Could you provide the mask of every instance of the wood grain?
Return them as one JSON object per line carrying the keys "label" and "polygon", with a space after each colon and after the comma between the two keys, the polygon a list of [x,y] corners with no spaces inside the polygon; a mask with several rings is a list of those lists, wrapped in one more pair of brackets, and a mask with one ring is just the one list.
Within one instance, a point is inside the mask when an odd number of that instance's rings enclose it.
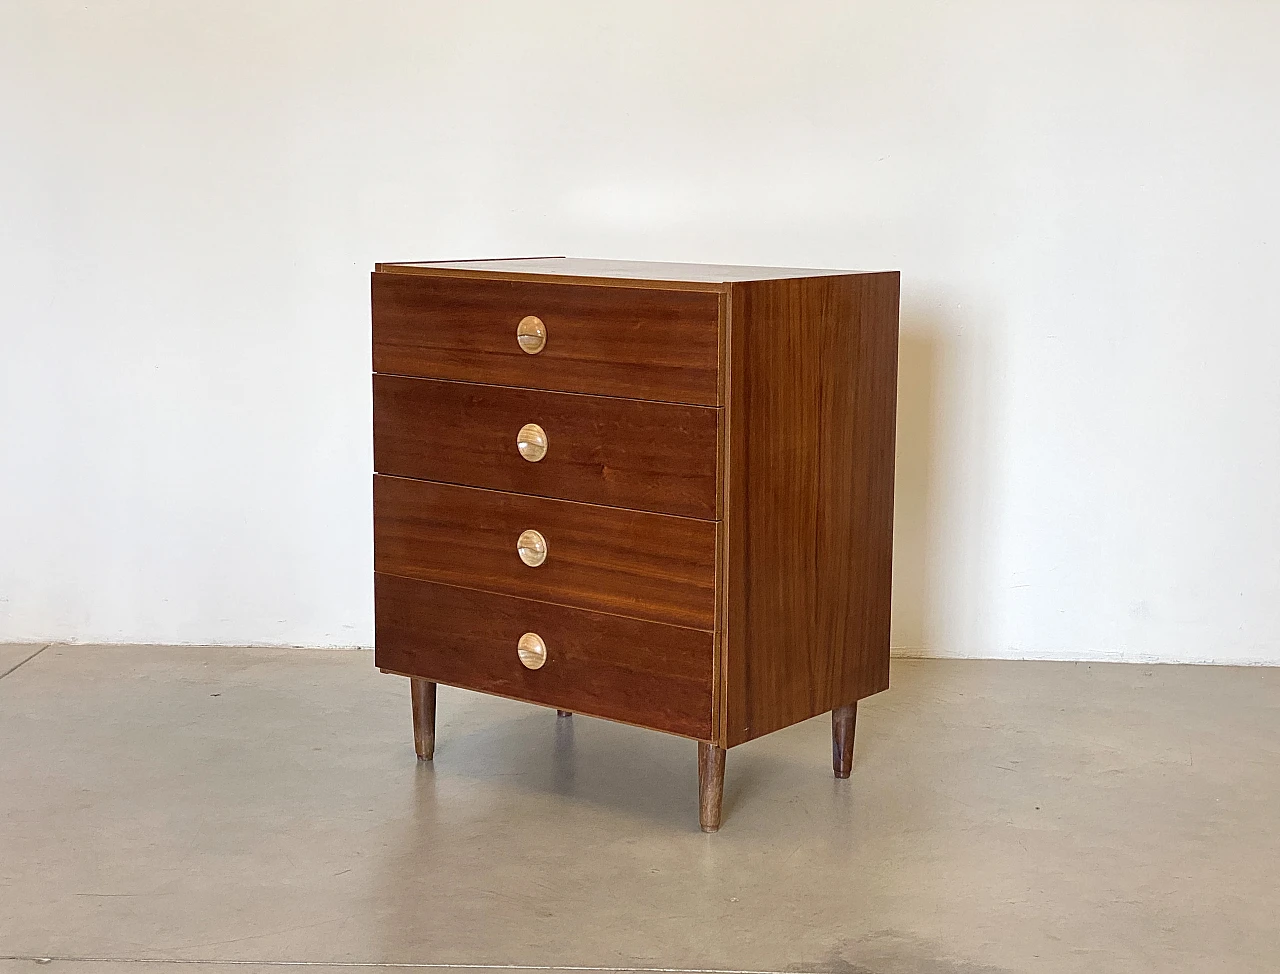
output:
{"label": "wood grain", "polygon": [[[382,473],[634,509],[710,519],[718,517],[717,460],[718,425],[722,409],[530,390],[455,382],[376,375],[373,381],[375,470]],[[527,423],[536,423],[545,430],[550,444],[545,458],[533,463],[521,457],[516,445],[516,433]]]}
{"label": "wood grain", "polygon": [[[713,634],[386,575],[375,575],[376,664],[383,669],[446,684],[537,703],[567,711],[603,717],[694,738],[708,738],[712,733],[711,718]],[[547,662],[539,670],[528,670],[517,660],[516,643],[524,632],[537,632],[548,646]]]}
{"label": "wood grain", "polygon": [[888,687],[888,667],[899,274],[891,272],[736,284],[731,294],[726,523],[722,743],[732,746],[849,703]]}
{"label": "wood grain", "polygon": [[831,714],[832,728],[832,746],[833,772],[837,778],[846,779],[850,776],[853,764],[857,706],[856,702],[834,709]]}
{"label": "wood grain", "polygon": [[433,760],[435,744],[435,729],[437,688],[434,682],[417,678],[411,678],[411,709],[416,753],[419,760],[428,761]]}
{"label": "wood grain", "polygon": [[700,825],[703,832],[716,832],[721,826],[723,790],[726,750],[713,743],[700,741],[698,747],[699,799]]}
{"label": "wood grain", "polygon": [[[718,405],[719,294],[714,292],[541,283],[510,280],[474,280],[382,271],[372,274],[373,358],[374,372],[703,405]],[[547,326],[546,347],[536,355],[525,354],[515,340],[517,323],[526,315],[537,315]]]}
{"label": "wood grain", "polygon": [[[843,778],[851,772],[857,701],[888,686],[899,274],[530,258],[517,260],[379,264],[373,276],[375,460],[374,486],[376,654],[380,667],[413,676],[418,754],[427,753],[424,688],[441,682],[681,734],[699,740],[699,821],[710,832],[720,825],[726,748],[831,710],[833,772]],[[546,430],[550,451],[536,464],[520,458],[514,436],[528,422]],[[531,569],[516,554],[516,539],[526,528],[541,532],[549,548],[545,563]],[[515,341],[516,324],[534,314],[546,324],[547,346],[528,356]],[[514,649],[524,633],[537,633],[548,649],[545,666],[528,671]]]}
{"label": "wood grain", "polygon": [[[625,510],[378,475],[374,479],[374,549],[375,571],[710,631],[715,625],[714,580],[717,522]],[[534,569],[522,563],[516,552],[516,538],[527,528],[542,532],[549,546],[546,562]]]}

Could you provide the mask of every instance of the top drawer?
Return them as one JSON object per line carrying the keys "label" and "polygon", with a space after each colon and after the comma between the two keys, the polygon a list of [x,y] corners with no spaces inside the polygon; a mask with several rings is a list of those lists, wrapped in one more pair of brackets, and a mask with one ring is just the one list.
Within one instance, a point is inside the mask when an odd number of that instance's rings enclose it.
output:
{"label": "top drawer", "polygon": [[[374,372],[701,405],[720,405],[718,373],[719,347],[719,294],[715,292],[447,278],[376,271],[372,276],[373,362]],[[517,341],[517,327],[529,315],[541,320],[546,339],[540,350],[530,355]]]}

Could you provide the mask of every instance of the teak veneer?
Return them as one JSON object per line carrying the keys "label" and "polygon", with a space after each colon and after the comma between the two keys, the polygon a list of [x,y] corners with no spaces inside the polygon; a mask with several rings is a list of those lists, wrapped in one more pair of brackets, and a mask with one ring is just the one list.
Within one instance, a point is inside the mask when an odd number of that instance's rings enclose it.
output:
{"label": "teak veneer", "polygon": [[376,661],[383,670],[411,677],[415,749],[422,760],[433,758],[437,682],[628,723],[697,740],[700,822],[706,832],[719,828],[726,749],[823,713],[832,713],[833,772],[842,779],[851,773],[857,700],[888,687],[899,278],[898,274],[533,258],[511,260],[378,264],[372,276]]}

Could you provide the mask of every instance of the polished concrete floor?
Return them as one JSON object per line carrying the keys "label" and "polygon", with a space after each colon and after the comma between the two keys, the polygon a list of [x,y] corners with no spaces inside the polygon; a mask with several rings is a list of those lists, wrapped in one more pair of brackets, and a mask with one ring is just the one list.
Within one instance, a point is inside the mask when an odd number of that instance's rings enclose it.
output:
{"label": "polished concrete floor", "polygon": [[1280,957],[1280,670],[966,661],[895,661],[892,689],[861,704],[853,778],[831,777],[828,721],[822,717],[729,752],[723,829],[714,836],[698,831],[693,742],[443,688],[435,765],[418,765],[412,752],[407,681],[377,673],[367,652],[59,646],[1,648],[0,695],[0,973],[221,974],[492,967],[830,972],[834,974],[1002,974],[1006,972],[1276,972]]}

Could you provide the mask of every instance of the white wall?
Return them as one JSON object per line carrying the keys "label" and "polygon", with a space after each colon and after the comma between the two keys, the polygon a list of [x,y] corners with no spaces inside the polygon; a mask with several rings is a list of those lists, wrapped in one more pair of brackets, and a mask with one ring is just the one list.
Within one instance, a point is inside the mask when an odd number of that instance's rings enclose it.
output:
{"label": "white wall", "polygon": [[375,260],[547,254],[902,269],[904,282],[895,644],[905,651],[949,655],[1280,662],[1280,58],[1280,5],[1262,0],[1101,0],[833,3],[228,2],[16,2],[0,9],[0,639],[353,645],[371,642],[368,271]]}

